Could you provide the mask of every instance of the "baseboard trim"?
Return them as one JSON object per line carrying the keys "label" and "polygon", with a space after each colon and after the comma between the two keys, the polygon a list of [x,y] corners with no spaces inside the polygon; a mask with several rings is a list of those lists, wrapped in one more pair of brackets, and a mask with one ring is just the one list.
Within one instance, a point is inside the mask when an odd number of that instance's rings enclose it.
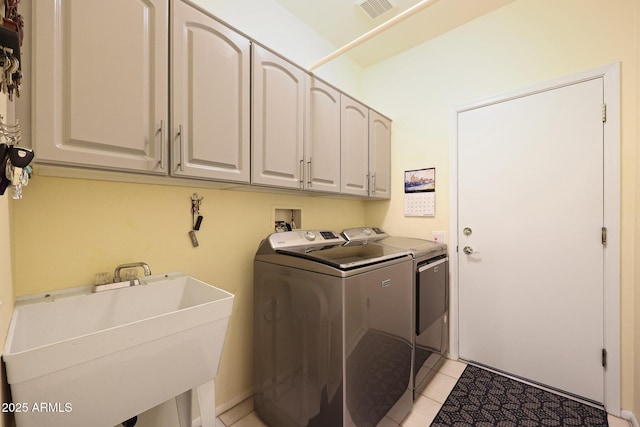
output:
{"label": "baseboard trim", "polygon": [[[192,421],[192,426],[190,427],[202,427],[201,417],[198,417]],[[215,427],[226,427],[222,421],[218,418],[216,418],[216,420]]]}
{"label": "baseboard trim", "polygon": [[631,423],[633,427],[640,427],[640,424],[639,424],[637,419],[632,411],[625,410],[621,410],[621,418],[625,419]]}
{"label": "baseboard trim", "polygon": [[[223,427],[225,426],[224,422],[219,417],[231,409],[235,408],[237,406],[253,396],[253,387],[244,392],[229,401],[222,404],[216,407],[216,427]],[[194,419],[193,418],[191,427],[202,427],[201,417],[198,417]]]}
{"label": "baseboard trim", "polygon": [[222,414],[235,407],[246,400],[252,397],[254,394],[253,386],[243,392],[239,395],[224,403],[216,407],[216,413],[218,417]]}

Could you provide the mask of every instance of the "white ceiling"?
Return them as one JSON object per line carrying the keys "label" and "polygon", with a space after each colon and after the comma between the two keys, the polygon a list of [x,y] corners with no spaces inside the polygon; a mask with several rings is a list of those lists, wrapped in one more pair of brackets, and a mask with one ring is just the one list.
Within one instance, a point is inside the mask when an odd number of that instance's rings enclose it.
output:
{"label": "white ceiling", "polygon": [[[515,0],[432,0],[427,7],[349,52],[349,56],[363,67],[369,66],[433,38],[507,4]],[[275,0],[310,27],[323,36],[338,48],[343,46],[405,10],[417,4],[420,0],[390,0],[397,7],[372,21],[353,0]]]}

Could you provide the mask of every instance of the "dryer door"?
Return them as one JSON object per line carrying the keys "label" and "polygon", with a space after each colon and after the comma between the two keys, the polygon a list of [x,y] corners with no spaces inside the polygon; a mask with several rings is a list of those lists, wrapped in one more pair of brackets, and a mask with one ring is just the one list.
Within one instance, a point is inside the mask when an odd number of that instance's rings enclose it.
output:
{"label": "dryer door", "polygon": [[416,335],[420,335],[430,327],[435,322],[440,320],[447,310],[448,266],[448,258],[443,258],[438,260],[432,260],[418,266],[417,277],[416,302]]}

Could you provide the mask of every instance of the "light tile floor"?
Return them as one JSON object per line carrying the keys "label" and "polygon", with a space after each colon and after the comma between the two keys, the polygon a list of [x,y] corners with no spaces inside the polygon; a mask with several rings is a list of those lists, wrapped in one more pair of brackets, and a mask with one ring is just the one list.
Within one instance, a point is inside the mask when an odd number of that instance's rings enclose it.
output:
{"label": "light tile floor", "polygon": [[[465,368],[466,364],[458,361],[446,360],[435,376],[415,401],[411,412],[402,423],[402,427],[424,427],[429,426],[437,414]],[[250,412],[233,423],[227,424],[219,423],[221,427],[228,425],[230,427],[269,427],[261,421],[254,412]],[[609,427],[631,427],[631,424],[626,420],[609,415],[608,417]],[[232,417],[225,413],[220,417],[222,421],[232,422]],[[248,412],[245,407],[245,410],[237,413],[239,414]],[[227,419],[223,418],[227,415]]]}

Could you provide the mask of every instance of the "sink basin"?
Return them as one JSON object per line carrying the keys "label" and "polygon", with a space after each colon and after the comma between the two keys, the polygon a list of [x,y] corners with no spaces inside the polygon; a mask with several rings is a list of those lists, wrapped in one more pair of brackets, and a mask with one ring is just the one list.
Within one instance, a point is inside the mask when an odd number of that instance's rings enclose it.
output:
{"label": "sink basin", "polygon": [[3,356],[12,393],[17,427],[44,426],[99,426],[112,427],[161,403],[206,383],[212,383],[217,372],[234,298],[232,294],[180,273],[140,277],[140,285],[92,294],[92,285],[21,297],[16,302]]}

